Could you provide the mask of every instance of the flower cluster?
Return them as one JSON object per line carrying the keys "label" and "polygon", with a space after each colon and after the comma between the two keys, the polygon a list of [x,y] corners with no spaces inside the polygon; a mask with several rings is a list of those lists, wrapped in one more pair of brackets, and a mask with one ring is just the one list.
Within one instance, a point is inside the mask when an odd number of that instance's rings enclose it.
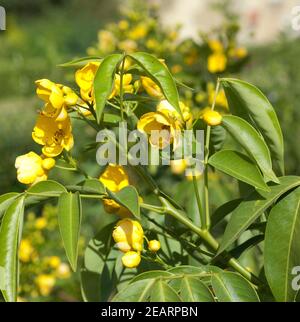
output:
{"label": "flower cluster", "polygon": [[[140,264],[141,260],[141,253],[143,250],[144,238],[145,240],[144,232],[142,227],[138,221],[127,218],[121,220],[117,223],[112,235],[118,249],[125,253],[122,258],[122,262],[125,267],[130,268],[135,268]],[[157,240],[151,240],[148,244],[148,248],[151,252],[156,253],[160,248],[160,242]]]}

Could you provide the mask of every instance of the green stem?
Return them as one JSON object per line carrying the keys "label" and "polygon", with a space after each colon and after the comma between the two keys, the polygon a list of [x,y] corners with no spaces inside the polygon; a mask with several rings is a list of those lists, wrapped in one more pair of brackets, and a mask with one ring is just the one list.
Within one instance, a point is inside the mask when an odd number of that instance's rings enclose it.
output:
{"label": "green stem", "polygon": [[[210,233],[210,232],[206,230],[202,230],[202,229],[198,227],[186,217],[182,211],[178,210],[171,205],[164,197],[159,197],[164,207],[166,213],[172,216],[184,225],[189,228],[195,233],[209,246],[215,251],[217,251],[219,247],[218,243],[215,239]],[[256,284],[261,284],[261,281],[255,276],[245,268],[235,259],[231,257],[228,261],[228,264],[248,280]]]}
{"label": "green stem", "polygon": [[[209,150],[210,146],[211,130],[211,126],[207,125],[206,137],[205,146],[205,151],[204,164],[205,168],[204,173],[204,189],[205,207],[206,227],[208,230],[210,227],[210,219],[209,198],[209,194],[208,173],[208,168]],[[213,101],[211,109],[214,110],[216,102],[216,99],[219,91],[220,83],[219,79],[218,79],[215,92]]]}
{"label": "green stem", "polygon": [[197,179],[196,175],[193,175],[193,182],[194,190],[196,198],[198,209],[200,217],[201,227],[202,229],[206,229],[207,228],[206,221],[206,217],[204,212],[203,212],[200,195],[198,185]]}
{"label": "green stem", "polygon": [[124,94],[123,87],[123,78],[124,70],[125,58],[125,54],[124,56],[121,64],[121,68],[120,83],[120,105],[121,115],[121,119],[124,120],[124,109],[123,98]]}

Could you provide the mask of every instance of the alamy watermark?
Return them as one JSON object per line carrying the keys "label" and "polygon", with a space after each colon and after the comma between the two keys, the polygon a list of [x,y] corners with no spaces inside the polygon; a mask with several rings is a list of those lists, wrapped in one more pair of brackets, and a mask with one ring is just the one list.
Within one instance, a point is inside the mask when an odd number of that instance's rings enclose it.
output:
{"label": "alamy watermark", "polygon": [[200,130],[195,131],[191,130],[178,131],[160,130],[152,130],[149,136],[138,130],[128,131],[127,122],[121,122],[118,127],[112,130],[105,129],[98,132],[96,141],[99,145],[96,155],[96,160],[99,165],[104,166],[110,163],[122,165],[170,165],[171,160],[182,160],[185,164],[185,174],[188,176],[199,175],[203,173],[204,167],[204,131]]}
{"label": "alamy watermark", "polygon": [[6,30],[6,12],[4,7],[0,6],[0,31],[2,31]]}
{"label": "alamy watermark", "polygon": [[297,266],[293,267],[293,268],[291,272],[292,275],[296,275],[295,276],[292,280],[292,285],[291,285],[293,290],[298,292],[299,290],[300,292],[300,266]]}

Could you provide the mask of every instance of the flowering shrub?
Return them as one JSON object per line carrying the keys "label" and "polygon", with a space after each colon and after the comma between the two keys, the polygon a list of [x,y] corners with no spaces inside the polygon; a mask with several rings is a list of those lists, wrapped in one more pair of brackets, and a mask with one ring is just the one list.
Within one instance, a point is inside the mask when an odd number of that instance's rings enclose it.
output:
{"label": "flowering shrub", "polygon": [[[78,271],[78,249],[81,244],[82,200],[102,203],[104,211],[95,214],[107,222],[89,243],[84,252],[84,262],[80,266],[82,298],[86,301],[258,301],[262,300],[296,301],[298,292],[297,276],[299,261],[299,177],[284,175],[284,144],[279,122],[271,104],[258,88],[244,81],[226,77],[227,73],[238,70],[247,59],[247,50],[236,45],[237,27],[233,24],[222,26],[224,33],[218,31],[202,36],[202,44],[192,40],[178,40],[179,26],[176,31],[164,30],[156,21],[154,12],[125,11],[125,18],[99,32],[99,43],[88,50],[89,56],[64,64],[65,67],[76,68],[74,76],[76,87],[63,85],[47,79],[36,80],[37,94],[43,103],[32,132],[32,138],[40,148],[40,153],[31,151],[16,158],[17,179],[27,186],[23,193],[10,192],[0,196],[0,287],[5,301],[16,301],[18,296],[49,296],[62,280],[70,275],[69,266],[57,257],[47,253],[43,246],[48,232],[58,231],[56,221],[43,216],[36,219],[31,213],[24,218],[24,209],[51,199],[58,199],[57,218],[63,247],[72,270]],[[86,147],[77,145],[72,132],[73,120],[81,121],[97,134],[96,141]],[[95,152],[99,167],[97,176],[86,170],[73,154],[74,141],[80,155],[88,150]],[[82,177],[78,180],[64,183],[48,179],[54,167],[61,171],[71,171]],[[237,195],[218,207],[214,204],[216,180],[221,186],[220,193],[226,194],[229,181]],[[244,262],[244,255],[256,250],[257,266]],[[184,133],[189,133],[191,144],[185,144]],[[21,275],[19,288],[19,270]]]}
{"label": "flowering shrub", "polygon": [[[18,253],[21,262],[35,256],[34,250],[26,238],[20,243],[25,207],[53,198],[58,198],[58,223],[65,251],[71,267],[76,272],[82,213],[81,199],[102,201],[105,211],[101,216],[111,216],[111,212],[122,218],[107,225],[91,240],[85,251],[84,262],[81,272],[81,287],[84,300],[113,301],[257,301],[269,298],[281,301],[294,301],[297,296],[293,275],[299,262],[298,239],[298,211],[300,179],[295,176],[284,176],[283,139],[279,123],[273,108],[267,99],[254,85],[233,78],[219,78],[214,89],[214,97],[210,109],[206,109],[199,118],[195,118],[187,105],[180,101],[176,83],[165,62],[145,52],[110,54],[103,58],[89,57],[70,62],[66,66],[78,66],[74,77],[79,88],[72,88],[46,80],[36,81],[37,93],[45,105],[39,113],[31,138],[41,147],[41,155],[31,152],[16,159],[18,180],[28,185],[23,193],[7,193],[0,198],[1,219],[0,242],[1,290],[6,301],[15,301],[18,293]],[[169,191],[163,191],[151,176],[151,157],[147,165],[139,163],[139,155],[149,150],[152,157],[156,152],[160,162],[172,161],[184,163],[189,179],[193,181],[193,193],[197,202],[193,212],[183,208]],[[98,162],[106,165],[96,178],[91,176],[72,155],[73,140],[71,118],[77,118],[98,132],[96,143],[91,149],[95,150]],[[210,180],[212,171],[219,171],[238,180],[241,185],[239,197],[222,205],[212,214],[210,204]],[[264,245],[259,277],[237,260],[246,250],[258,246]],[[55,164],[63,162],[65,171],[75,171],[82,175],[82,180],[65,185],[47,178]],[[226,131],[236,143],[234,148],[212,149],[212,135],[218,128]],[[47,294],[55,284],[50,274],[42,274],[35,281],[41,294]],[[214,109],[222,86],[231,112],[223,116]],[[178,159],[178,151],[183,149],[181,134],[189,130],[193,137],[190,153]],[[204,132],[204,157],[193,149],[202,141],[197,131]],[[125,125],[134,135],[126,137],[113,135]],[[123,161],[109,154],[114,151],[120,158],[125,150],[127,155]],[[240,236],[250,231],[252,235],[242,242]],[[218,241],[212,232],[219,226]],[[57,265],[57,260],[52,258],[48,265]]]}

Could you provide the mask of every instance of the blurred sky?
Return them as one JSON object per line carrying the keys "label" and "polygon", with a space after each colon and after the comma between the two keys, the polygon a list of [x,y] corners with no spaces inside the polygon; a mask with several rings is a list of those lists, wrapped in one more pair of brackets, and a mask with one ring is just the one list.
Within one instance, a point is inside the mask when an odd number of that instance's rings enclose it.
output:
{"label": "blurred sky", "polygon": [[[293,17],[292,10],[294,6],[300,6],[300,0],[232,0],[233,6],[239,15],[242,28],[241,36],[241,41],[246,43],[250,41],[257,43],[262,43],[269,42],[275,39],[280,32],[284,31],[294,36],[300,35],[300,31],[294,31],[292,28],[292,21]],[[220,24],[220,17],[218,13],[211,9],[211,5],[219,1],[211,0],[148,0],[160,4],[162,20],[166,25],[171,25],[175,22],[179,22],[183,24],[182,37],[192,36],[197,37],[197,30],[209,30],[214,26]]]}

